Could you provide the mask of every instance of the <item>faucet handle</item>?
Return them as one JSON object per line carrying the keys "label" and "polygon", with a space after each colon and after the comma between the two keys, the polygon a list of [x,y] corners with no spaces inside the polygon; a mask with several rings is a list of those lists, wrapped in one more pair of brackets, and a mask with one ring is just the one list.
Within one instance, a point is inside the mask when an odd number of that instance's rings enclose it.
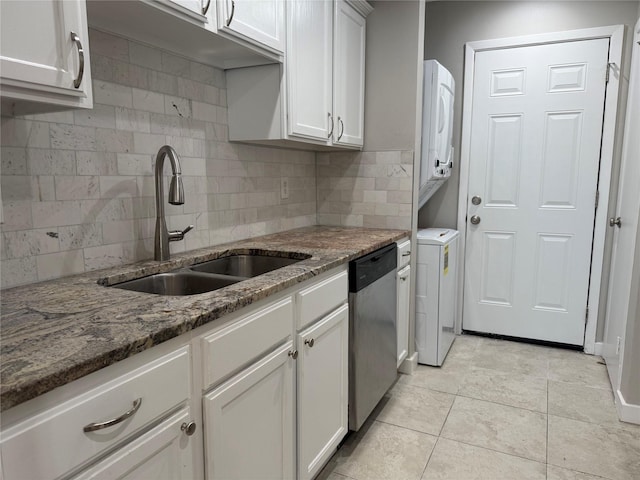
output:
{"label": "faucet handle", "polygon": [[194,228],[194,225],[190,225],[180,232],[180,230],[168,231],[169,241],[178,241],[183,240],[185,235],[191,230]]}

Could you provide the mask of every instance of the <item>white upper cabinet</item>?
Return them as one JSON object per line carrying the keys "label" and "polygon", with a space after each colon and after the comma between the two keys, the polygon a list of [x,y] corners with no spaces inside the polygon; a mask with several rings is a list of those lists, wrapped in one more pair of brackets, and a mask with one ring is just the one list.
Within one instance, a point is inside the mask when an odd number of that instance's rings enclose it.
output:
{"label": "white upper cabinet", "polygon": [[18,101],[15,112],[20,113],[51,109],[51,105],[58,108],[65,107],[93,108],[86,10],[85,0],[69,0],[65,1],[47,0],[30,1],[12,0],[1,0],[0,5],[0,90],[4,106]]}
{"label": "white upper cabinet", "polygon": [[362,147],[364,136],[364,103],[366,20],[353,6],[343,0],[337,0],[335,10],[334,35],[334,50],[333,91],[335,124],[332,141],[336,144]]}
{"label": "white upper cabinet", "polygon": [[173,52],[195,61],[223,69],[236,68],[282,62],[284,47],[284,0],[121,0],[92,0],[87,3],[89,26],[110,32]]}
{"label": "white upper cabinet", "polygon": [[218,0],[218,31],[226,33],[260,46],[266,47],[278,53],[283,53],[285,41],[284,26],[284,1],[280,0]]}
{"label": "white upper cabinet", "polygon": [[292,0],[287,3],[287,50],[284,65],[259,66],[247,69],[227,70],[229,134],[231,140],[318,150],[326,150],[336,146],[345,149],[359,149],[363,147],[366,17],[373,9],[366,1],[352,0],[323,1],[319,0]]}
{"label": "white upper cabinet", "polygon": [[331,135],[332,115],[332,21],[333,3],[328,1],[306,0],[295,0],[288,5],[287,20],[288,39],[286,64],[287,68],[288,110],[288,134],[312,138],[327,143]]}
{"label": "white upper cabinet", "polygon": [[206,15],[207,11],[211,6],[211,2],[216,0],[161,0],[159,1],[169,2],[177,7],[181,7],[190,11],[196,13],[200,15]]}

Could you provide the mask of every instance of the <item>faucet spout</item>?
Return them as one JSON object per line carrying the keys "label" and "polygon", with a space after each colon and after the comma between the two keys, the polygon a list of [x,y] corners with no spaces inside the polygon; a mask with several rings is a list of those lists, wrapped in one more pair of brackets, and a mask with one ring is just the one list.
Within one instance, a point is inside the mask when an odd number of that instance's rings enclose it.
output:
{"label": "faucet spout", "polygon": [[156,220],[154,250],[154,259],[162,261],[169,260],[170,256],[169,247],[169,241],[180,240],[184,237],[184,233],[179,237],[168,232],[166,224],[164,208],[164,193],[163,178],[164,160],[168,157],[171,165],[172,173],[168,200],[170,204],[176,205],[180,205],[184,204],[185,197],[183,184],[181,176],[181,169],[178,154],[170,145],[166,145],[160,148],[156,157],[155,174],[156,210]]}

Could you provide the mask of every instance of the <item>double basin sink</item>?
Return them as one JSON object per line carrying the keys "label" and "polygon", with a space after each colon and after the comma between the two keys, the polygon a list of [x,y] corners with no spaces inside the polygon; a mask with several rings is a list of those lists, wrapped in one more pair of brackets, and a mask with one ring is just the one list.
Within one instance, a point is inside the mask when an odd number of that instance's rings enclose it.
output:
{"label": "double basin sink", "polygon": [[283,256],[275,256],[260,254],[234,254],[165,273],[160,273],[137,279],[113,285],[113,287],[151,294],[181,296],[198,294],[213,291],[268,272],[296,263],[311,256],[286,252],[275,252]]}

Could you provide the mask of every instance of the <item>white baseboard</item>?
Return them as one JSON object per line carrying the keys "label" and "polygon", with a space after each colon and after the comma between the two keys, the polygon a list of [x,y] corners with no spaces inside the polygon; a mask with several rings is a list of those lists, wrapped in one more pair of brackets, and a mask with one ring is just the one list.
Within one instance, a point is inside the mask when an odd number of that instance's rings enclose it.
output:
{"label": "white baseboard", "polygon": [[400,365],[398,369],[399,372],[404,374],[413,375],[417,367],[418,361],[418,352],[414,352],[414,354],[406,358]]}
{"label": "white baseboard", "polygon": [[602,354],[603,348],[603,342],[596,342],[594,345],[594,350],[593,354],[599,356],[603,355]]}
{"label": "white baseboard", "polygon": [[626,422],[640,425],[640,405],[630,404],[625,401],[623,396],[619,389],[615,391],[615,402],[618,415],[620,420]]}

